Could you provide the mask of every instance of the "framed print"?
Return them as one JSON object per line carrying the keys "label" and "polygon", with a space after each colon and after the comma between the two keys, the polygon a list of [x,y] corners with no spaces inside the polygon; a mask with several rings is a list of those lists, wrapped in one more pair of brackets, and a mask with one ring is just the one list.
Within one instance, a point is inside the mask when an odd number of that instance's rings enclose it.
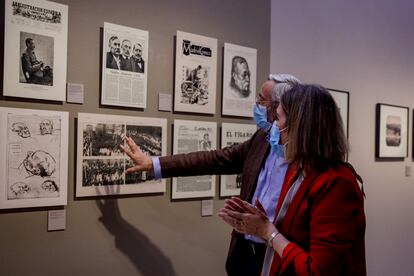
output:
{"label": "framed print", "polygon": [[176,47],[175,82],[174,105],[174,111],[215,114],[216,90],[217,58],[217,39],[184,32],[177,30]]}
{"label": "framed print", "polygon": [[66,101],[67,47],[68,17],[68,6],[62,4],[41,0],[5,0],[5,6],[4,75],[3,95],[8,96],[39,99],[45,100]]}
{"label": "framed print", "polygon": [[252,108],[255,103],[256,91],[256,82],[257,50],[252,48],[245,47],[228,43],[224,43],[224,48],[223,84],[222,113],[224,115],[229,115],[247,117],[252,117]]}
{"label": "framed print", "polygon": [[108,105],[141,108],[146,108],[147,92],[148,54],[149,33],[146,31],[104,22],[102,53],[102,83],[101,104]]}
{"label": "framed print", "polygon": [[376,106],[376,147],[375,156],[377,160],[398,160],[403,161],[408,155],[408,144],[407,146],[408,138],[408,107],[407,107],[378,103]]}
{"label": "framed print", "polygon": [[122,116],[84,113],[78,113],[77,165],[76,194],[77,197],[123,194],[158,193],[165,192],[165,180],[154,180],[154,176],[153,172],[146,172],[126,174],[125,170],[134,165],[128,156],[122,152],[119,146],[122,144],[125,145],[124,139],[125,135],[132,138],[139,146],[143,152],[150,156],[157,156],[166,155],[166,130],[167,120],[158,118],[149,118],[130,116]]}
{"label": "framed print", "polygon": [[68,149],[68,112],[49,111],[0,107],[0,177],[0,209],[66,205],[67,201]]}
{"label": "framed print", "polygon": [[328,90],[334,99],[339,109],[343,124],[345,133],[347,138],[349,138],[349,92],[345,91],[338,90],[332,89],[328,89]]}
{"label": "framed print", "polygon": [[[226,123],[222,123],[221,136],[221,148],[232,146],[237,144],[242,143],[247,140],[255,133],[257,129],[256,125],[252,124],[240,124]],[[235,196],[240,195],[240,190],[241,186],[242,174],[236,175],[220,175],[220,197],[231,196]]]}
{"label": "framed print", "polygon": [[[213,122],[194,121],[182,120],[174,120],[173,149],[173,154],[187,153],[197,151],[213,150],[216,149],[216,145],[217,123]],[[215,176],[211,175],[206,175],[202,176],[178,177],[172,179],[172,199],[207,197],[213,197],[215,193]]]}

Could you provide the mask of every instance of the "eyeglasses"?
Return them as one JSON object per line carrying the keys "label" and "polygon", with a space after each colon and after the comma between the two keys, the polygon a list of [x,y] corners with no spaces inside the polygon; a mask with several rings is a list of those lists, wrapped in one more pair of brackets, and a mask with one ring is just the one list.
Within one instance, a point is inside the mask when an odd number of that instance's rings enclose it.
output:
{"label": "eyeglasses", "polygon": [[276,103],[272,100],[269,100],[265,99],[261,93],[259,93],[256,97],[256,101],[255,99],[256,104],[269,104]]}

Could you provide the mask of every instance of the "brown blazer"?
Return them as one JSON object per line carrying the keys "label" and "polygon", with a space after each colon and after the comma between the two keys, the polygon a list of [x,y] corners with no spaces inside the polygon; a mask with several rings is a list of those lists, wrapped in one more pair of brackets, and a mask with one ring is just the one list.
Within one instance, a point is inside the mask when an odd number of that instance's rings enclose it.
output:
{"label": "brown blazer", "polygon": [[[259,129],[250,139],[243,143],[221,149],[210,151],[202,151],[185,154],[180,154],[169,156],[161,157],[160,162],[162,174],[164,178],[168,177],[225,174],[238,174],[242,173],[242,181],[240,198],[244,200],[251,201],[256,187],[258,177],[263,164],[268,156],[270,147],[267,138],[268,132]],[[237,238],[244,237],[233,230],[229,251],[230,256]]]}

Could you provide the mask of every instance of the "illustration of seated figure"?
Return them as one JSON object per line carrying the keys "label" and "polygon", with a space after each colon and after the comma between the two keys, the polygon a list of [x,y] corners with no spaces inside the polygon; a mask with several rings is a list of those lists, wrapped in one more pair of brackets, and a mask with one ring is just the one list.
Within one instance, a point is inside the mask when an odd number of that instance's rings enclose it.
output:
{"label": "illustration of seated figure", "polygon": [[44,62],[38,60],[34,51],[35,45],[33,38],[27,38],[25,41],[26,46],[26,50],[22,53],[21,60],[23,73],[27,83],[46,85],[53,85],[53,77],[52,68],[49,66],[44,66]]}
{"label": "illustration of seated figure", "polygon": [[26,171],[30,175],[35,175],[43,177],[50,176],[55,172],[56,168],[56,162],[52,155],[44,151],[39,150],[34,152],[28,151],[26,158],[24,159],[22,163]]}
{"label": "illustration of seated figure", "polygon": [[50,120],[46,119],[42,121],[39,126],[40,126],[40,131],[41,135],[53,134],[53,122]]}

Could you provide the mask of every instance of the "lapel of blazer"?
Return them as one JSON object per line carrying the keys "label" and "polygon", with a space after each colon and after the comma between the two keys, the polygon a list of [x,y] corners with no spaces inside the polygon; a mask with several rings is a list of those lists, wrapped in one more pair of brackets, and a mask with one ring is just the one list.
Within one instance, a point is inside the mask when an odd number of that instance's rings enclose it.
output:
{"label": "lapel of blazer", "polygon": [[[277,204],[276,211],[275,215],[276,214],[278,214],[279,211],[282,205],[282,203],[289,189],[293,184],[298,175],[299,171],[298,167],[295,165],[290,165],[286,173],[282,187],[279,199]],[[276,220],[277,215],[275,217]]]}
{"label": "lapel of blazer", "polygon": [[301,184],[294,197],[289,207],[283,220],[283,224],[288,228],[290,232],[291,224],[299,207],[307,195],[307,193],[312,184],[321,173],[321,171],[317,171],[315,170],[310,173],[305,178]]}
{"label": "lapel of blazer", "polygon": [[244,195],[247,200],[251,201],[252,198],[255,190],[257,186],[257,182],[262,166],[263,162],[265,162],[269,152],[270,146],[266,139],[266,137],[262,138],[264,139],[258,139],[257,144],[254,148],[258,149],[254,151],[254,156],[248,165],[249,165],[249,182],[248,189],[246,189],[246,194]]}

